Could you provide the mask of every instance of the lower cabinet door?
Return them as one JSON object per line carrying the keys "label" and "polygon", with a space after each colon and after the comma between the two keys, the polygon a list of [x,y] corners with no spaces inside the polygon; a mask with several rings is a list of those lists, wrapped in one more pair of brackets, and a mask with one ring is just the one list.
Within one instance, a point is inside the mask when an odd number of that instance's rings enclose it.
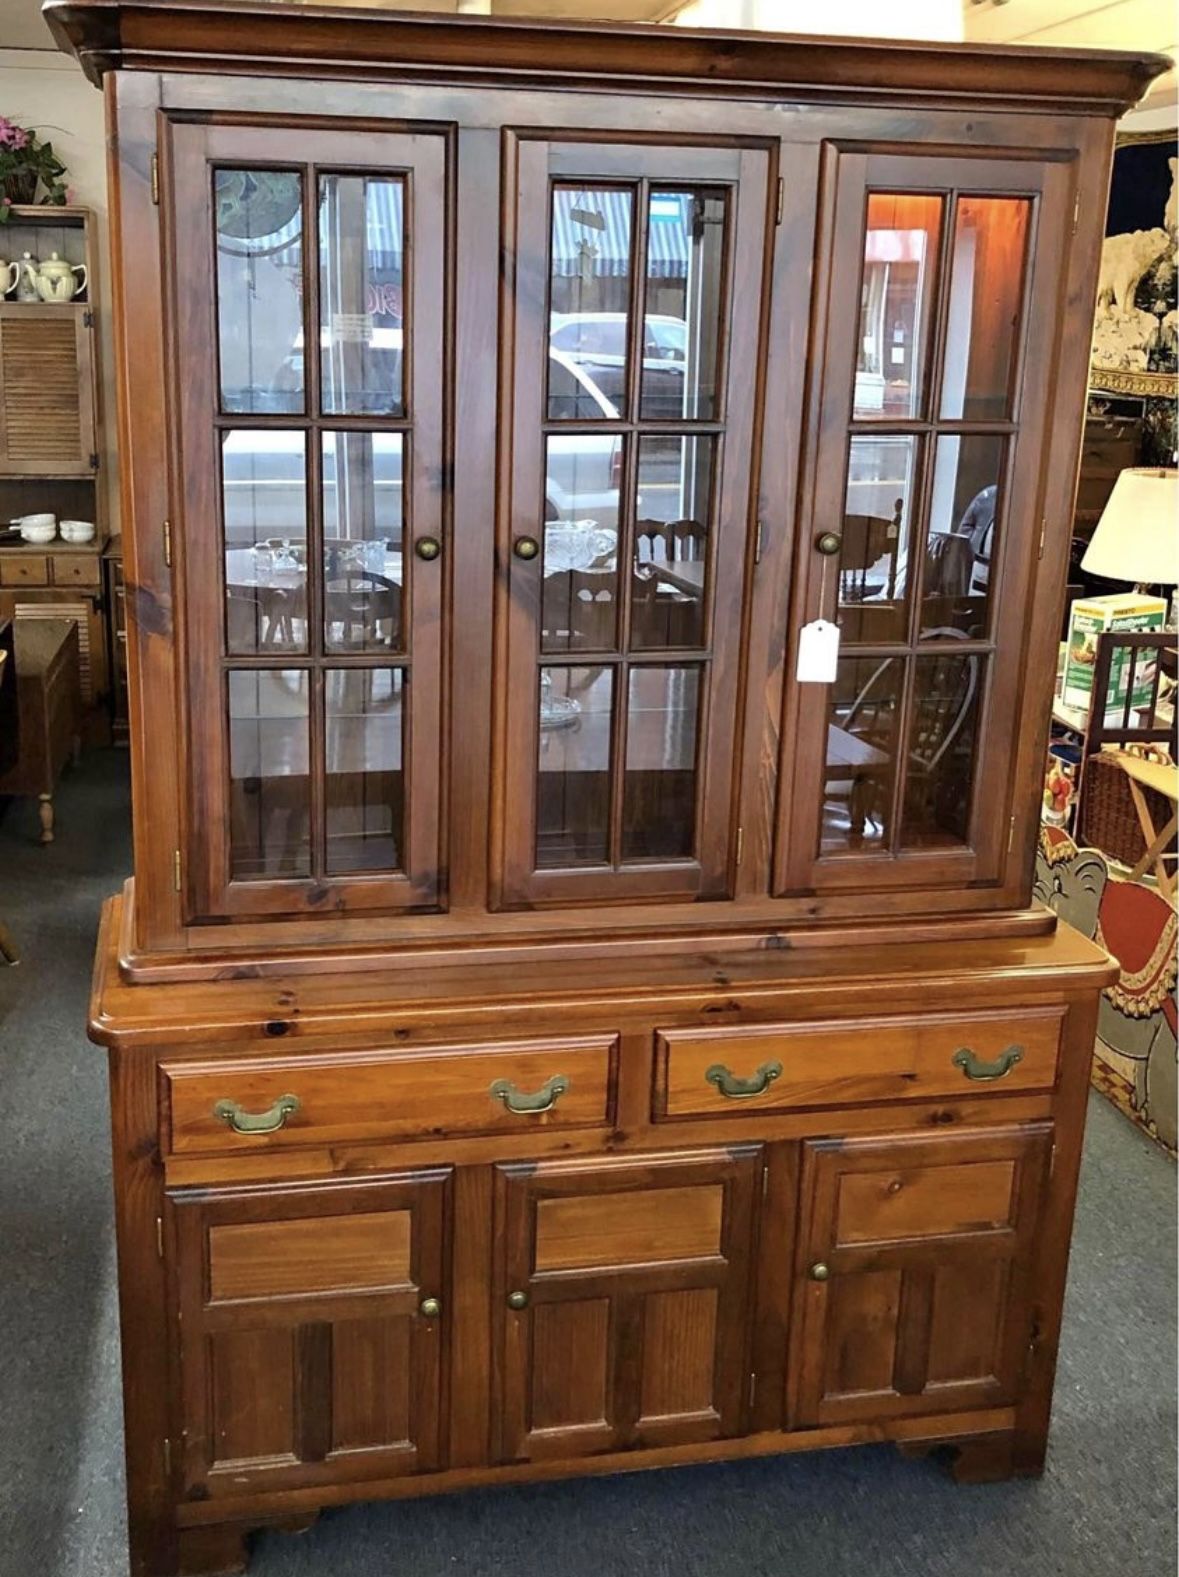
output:
{"label": "lower cabinet door", "polygon": [[449,1172],[434,1170],[358,1182],[172,1194],[185,1438],[184,1494],[198,1499],[429,1470],[439,1464],[441,1370],[446,1328],[443,1293]]}
{"label": "lower cabinet door", "polygon": [[1030,1330],[1030,1278],[1039,1216],[1051,1152],[1051,1124],[1035,1124],[937,1137],[889,1137],[807,1142],[804,1146],[798,1264],[789,1372],[788,1412],[794,1427],[1010,1404],[1018,1394]]}
{"label": "lower cabinet door", "polygon": [[500,1460],[539,1460],[694,1441],[741,1433],[745,1416],[754,1209],[761,1166],[760,1147],[751,1145],[655,1156],[500,1166],[497,1170],[497,1259],[493,1279],[497,1379],[494,1434]]}

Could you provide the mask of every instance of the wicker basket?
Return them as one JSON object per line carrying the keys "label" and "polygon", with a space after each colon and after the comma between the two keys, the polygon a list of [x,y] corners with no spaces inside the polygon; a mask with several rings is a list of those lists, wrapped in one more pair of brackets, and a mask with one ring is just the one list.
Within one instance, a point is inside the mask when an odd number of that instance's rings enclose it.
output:
{"label": "wicker basket", "polygon": [[[1096,848],[1109,857],[1133,868],[1145,852],[1146,844],[1131,793],[1129,780],[1117,761],[1108,755],[1097,753],[1085,762],[1076,838],[1078,846]],[[1166,826],[1175,809],[1165,795],[1146,787],[1141,788],[1153,825],[1160,830]],[[1164,852],[1175,852],[1177,839],[1173,838]]]}

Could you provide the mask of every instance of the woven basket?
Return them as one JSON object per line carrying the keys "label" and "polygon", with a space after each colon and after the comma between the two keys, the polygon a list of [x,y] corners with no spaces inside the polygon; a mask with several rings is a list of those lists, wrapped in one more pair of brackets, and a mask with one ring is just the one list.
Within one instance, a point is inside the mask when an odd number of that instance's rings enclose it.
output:
{"label": "woven basket", "polygon": [[[1089,757],[1085,764],[1076,838],[1078,846],[1095,848],[1123,864],[1134,867],[1145,852],[1146,844],[1131,793],[1129,779],[1115,760],[1099,753]],[[1172,802],[1156,791],[1143,786],[1141,790],[1153,824],[1158,831],[1165,827],[1174,812]],[[1176,841],[1173,837],[1165,852],[1175,852]]]}

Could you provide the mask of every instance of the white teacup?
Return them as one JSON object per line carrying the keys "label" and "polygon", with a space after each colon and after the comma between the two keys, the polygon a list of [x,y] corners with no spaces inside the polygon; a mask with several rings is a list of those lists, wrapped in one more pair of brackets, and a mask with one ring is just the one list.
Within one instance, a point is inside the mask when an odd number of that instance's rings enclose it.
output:
{"label": "white teacup", "polygon": [[94,523],[80,520],[70,520],[62,519],[59,525],[60,536],[66,543],[80,544],[88,543],[94,539],[96,531]]}

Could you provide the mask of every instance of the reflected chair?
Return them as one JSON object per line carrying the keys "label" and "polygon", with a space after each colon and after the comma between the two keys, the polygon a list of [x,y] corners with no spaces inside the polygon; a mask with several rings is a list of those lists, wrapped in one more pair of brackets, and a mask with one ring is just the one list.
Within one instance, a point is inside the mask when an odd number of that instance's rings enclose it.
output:
{"label": "reflected chair", "polygon": [[542,623],[543,644],[548,649],[600,651],[613,649],[616,643],[618,589],[617,574],[612,570],[572,569],[545,576],[543,584]]}
{"label": "reflected chair", "polygon": [[399,644],[401,620],[401,588],[395,581],[373,572],[357,570],[339,578],[326,581],[324,591],[324,617],[329,643],[334,650],[369,650],[383,647],[394,648]]}

